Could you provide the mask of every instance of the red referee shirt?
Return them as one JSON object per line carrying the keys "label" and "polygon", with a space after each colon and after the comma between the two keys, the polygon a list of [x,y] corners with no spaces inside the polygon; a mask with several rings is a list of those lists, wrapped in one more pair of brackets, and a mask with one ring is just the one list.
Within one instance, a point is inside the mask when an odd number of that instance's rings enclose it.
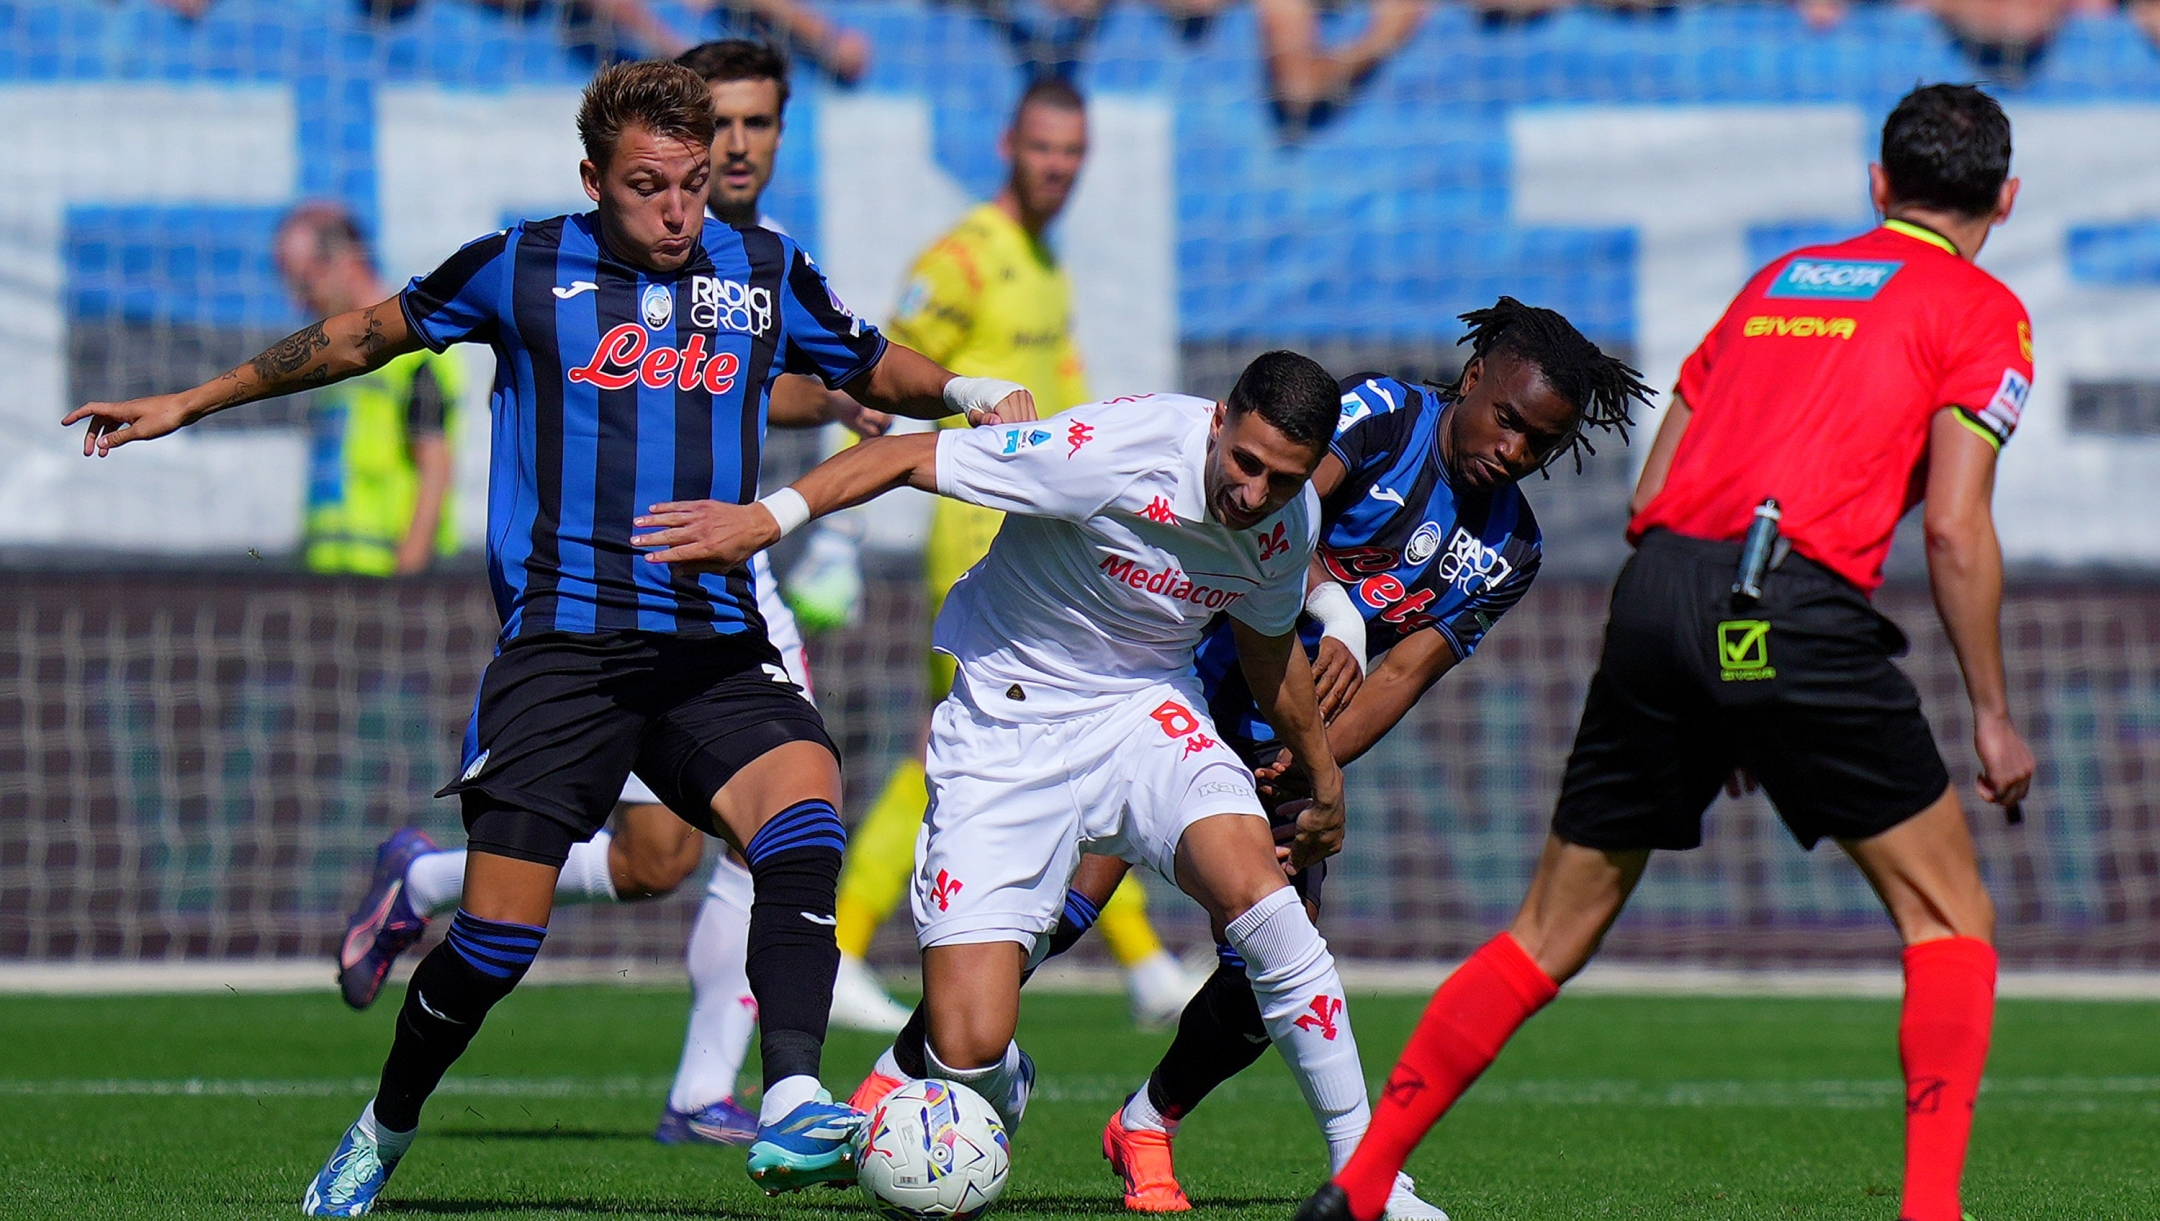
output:
{"label": "red referee shirt", "polygon": [[1774,496],[1782,508],[1781,532],[1795,550],[1873,592],[1899,518],[1923,497],[1930,421],[1943,408],[1958,408],[1960,421],[1998,448],[2012,434],[2028,395],[2033,371],[2030,326],[2025,310],[2010,289],[1957,254],[1951,242],[1920,226],[1896,220],[1841,244],[1805,248],[1774,261],[1756,274],[1681,369],[1678,391],[1693,413],[1662,490],[1629,525],[1631,540],[1658,526],[1704,540],[1735,541],[1744,537],[1756,505]]}

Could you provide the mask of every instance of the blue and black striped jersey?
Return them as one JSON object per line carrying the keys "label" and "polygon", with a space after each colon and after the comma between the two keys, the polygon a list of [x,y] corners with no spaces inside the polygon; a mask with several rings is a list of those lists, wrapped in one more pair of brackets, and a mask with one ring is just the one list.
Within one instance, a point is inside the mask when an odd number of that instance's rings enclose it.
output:
{"label": "blue and black striped jersey", "polygon": [[[1366,620],[1368,660],[1378,658],[1411,634],[1428,628],[1440,634],[1458,659],[1467,659],[1492,625],[1521,599],[1534,579],[1541,560],[1541,535],[1527,500],[1513,482],[1483,493],[1458,492],[1449,484],[1440,452],[1439,429],[1448,401],[1428,388],[1374,375],[1347,380],[1332,452],[1345,466],[1344,479],[1322,503],[1322,529],[1316,556]],[[1241,679],[1229,626],[1218,623],[1203,642],[1195,659],[1219,729],[1241,744],[1272,739]],[[1308,651],[1318,648],[1320,626],[1307,618],[1300,629]]]}
{"label": "blue and black striped jersey", "polygon": [[725,574],[691,575],[645,561],[631,546],[632,519],[656,502],[709,499],[745,504],[755,499],[770,387],[782,371],[813,375],[836,387],[868,371],[884,353],[885,339],[836,300],[810,258],[785,234],[706,221],[700,246],[681,270],[659,275],[617,258],[599,240],[597,213],[524,222],[472,242],[404,290],[401,303],[413,333],[435,351],[457,342],[487,343],[495,354],[487,559],[505,640],[541,632],[640,631],[723,635],[763,629],[747,564]]}

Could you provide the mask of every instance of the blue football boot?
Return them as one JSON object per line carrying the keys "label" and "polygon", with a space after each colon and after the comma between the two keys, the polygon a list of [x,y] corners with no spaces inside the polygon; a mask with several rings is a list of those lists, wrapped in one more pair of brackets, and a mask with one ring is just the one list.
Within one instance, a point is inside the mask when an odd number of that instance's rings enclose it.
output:
{"label": "blue football boot", "polygon": [[339,982],[344,1002],[357,1011],[373,1004],[398,956],[423,936],[428,921],[412,909],[405,894],[405,873],[414,859],[440,850],[428,836],[415,828],[404,828],[379,845],[369,888],[349,920],[339,955]]}
{"label": "blue football boot", "polygon": [[761,1125],[750,1148],[747,1168],[750,1176],[772,1196],[823,1182],[845,1185],[856,1181],[856,1140],[866,1117],[862,1112],[832,1102],[829,1094],[821,1088],[811,1100],[801,1103],[775,1124]]}
{"label": "blue football boot", "polygon": [[750,1145],[758,1136],[757,1117],[730,1098],[713,1103],[694,1111],[680,1111],[666,1105],[654,1135],[655,1140],[663,1144],[704,1143],[742,1147]]}
{"label": "blue football boot", "polygon": [[375,1141],[363,1135],[357,1121],[345,1134],[308,1189],[302,1203],[303,1216],[357,1217],[369,1213],[398,1162],[398,1158],[383,1159]]}

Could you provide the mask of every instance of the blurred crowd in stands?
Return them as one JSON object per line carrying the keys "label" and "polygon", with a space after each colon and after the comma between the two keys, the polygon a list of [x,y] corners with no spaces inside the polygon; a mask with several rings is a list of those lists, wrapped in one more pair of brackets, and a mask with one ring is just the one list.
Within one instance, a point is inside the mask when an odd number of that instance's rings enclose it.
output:
{"label": "blurred crowd in stands", "polygon": [[[1293,135],[1352,93],[1356,86],[1413,39],[1441,0],[1252,0],[1276,116]],[[2075,17],[2122,13],[2160,46],[2160,0],[1791,0],[1803,19],[1816,30],[1833,30],[1860,5],[1898,3],[1934,15],[1983,77],[2016,86],[2030,75],[2063,25]],[[438,3],[468,3],[515,20],[559,21],[571,40],[605,58],[624,56],[672,57],[697,40],[664,20],[647,0],[434,0]],[[842,84],[854,84],[868,71],[874,51],[865,35],[839,26],[803,0],[681,0],[696,21],[716,8],[754,32],[781,42]],[[1009,38],[1025,73],[1068,75],[1078,66],[1098,23],[1115,0],[962,0]],[[1583,7],[1653,19],[1677,11],[1683,0],[1450,0],[1467,5],[1485,30],[1533,25],[1566,8]],[[1190,38],[1203,35],[1212,19],[1243,0],[1137,0],[1157,8]],[[388,23],[409,17],[429,0],[355,0],[367,18]],[[1322,13],[1352,7],[1368,10],[1354,33],[1331,43],[1323,34]],[[187,18],[203,15],[217,0],[155,0]]]}

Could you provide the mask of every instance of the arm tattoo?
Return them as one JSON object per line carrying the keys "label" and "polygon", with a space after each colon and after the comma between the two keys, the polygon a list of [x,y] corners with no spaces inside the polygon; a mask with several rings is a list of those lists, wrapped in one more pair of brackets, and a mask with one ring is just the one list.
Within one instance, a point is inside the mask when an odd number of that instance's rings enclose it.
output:
{"label": "arm tattoo", "polygon": [[371,359],[387,345],[383,323],[377,316],[376,307],[369,307],[362,316],[366,327],[357,344],[363,354]]}
{"label": "arm tattoo", "polygon": [[[317,352],[328,347],[331,342],[318,321],[289,336],[254,358],[251,364],[258,379],[266,388],[282,379],[300,371]],[[317,384],[328,379],[328,367],[326,362],[302,375],[303,384]]]}

